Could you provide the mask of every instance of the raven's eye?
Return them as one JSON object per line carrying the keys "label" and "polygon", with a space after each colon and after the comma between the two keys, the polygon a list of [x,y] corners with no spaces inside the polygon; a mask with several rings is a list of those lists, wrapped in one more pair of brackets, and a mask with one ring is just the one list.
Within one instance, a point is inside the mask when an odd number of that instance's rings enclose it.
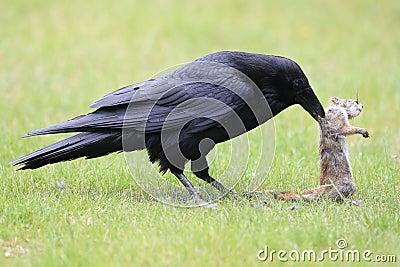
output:
{"label": "raven's eye", "polygon": [[299,89],[300,85],[299,80],[294,80],[292,83],[293,90],[294,89],[296,90]]}
{"label": "raven's eye", "polygon": [[300,79],[295,79],[297,80],[293,80],[292,85],[293,89],[296,90],[300,89],[302,85],[302,80]]}

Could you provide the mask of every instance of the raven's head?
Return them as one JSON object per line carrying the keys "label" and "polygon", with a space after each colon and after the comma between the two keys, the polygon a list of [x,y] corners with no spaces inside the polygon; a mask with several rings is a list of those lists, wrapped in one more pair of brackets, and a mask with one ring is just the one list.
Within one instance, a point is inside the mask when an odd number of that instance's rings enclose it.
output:
{"label": "raven's head", "polygon": [[290,59],[284,57],[240,52],[223,51],[208,55],[198,60],[210,61],[225,64],[242,72],[250,78],[261,90],[269,105],[273,115],[275,115],[292,105],[299,104],[316,120],[320,117],[325,118],[324,109],[310,86],[307,78],[297,63]]}
{"label": "raven's head", "polygon": [[289,59],[281,57],[274,57],[274,64],[270,66],[268,73],[273,74],[263,78],[263,84],[261,87],[274,115],[288,107],[295,104],[299,104],[317,121],[319,116],[323,118],[325,117],[325,113],[323,107],[309,84],[307,77],[305,75],[299,66],[293,61]]}

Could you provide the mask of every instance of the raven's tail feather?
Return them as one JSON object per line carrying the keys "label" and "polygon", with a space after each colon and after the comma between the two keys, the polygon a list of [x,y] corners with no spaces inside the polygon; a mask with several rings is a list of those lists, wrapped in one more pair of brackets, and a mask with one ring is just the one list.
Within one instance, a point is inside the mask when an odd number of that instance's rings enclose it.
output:
{"label": "raven's tail feather", "polygon": [[83,132],[57,142],[53,144],[16,159],[10,163],[13,165],[18,165],[23,164],[23,166],[19,168],[19,170],[28,169],[35,169],[43,166],[49,164],[76,159],[81,157],[94,158],[109,154],[113,152],[122,151],[122,135],[121,131],[113,131],[109,132]]}

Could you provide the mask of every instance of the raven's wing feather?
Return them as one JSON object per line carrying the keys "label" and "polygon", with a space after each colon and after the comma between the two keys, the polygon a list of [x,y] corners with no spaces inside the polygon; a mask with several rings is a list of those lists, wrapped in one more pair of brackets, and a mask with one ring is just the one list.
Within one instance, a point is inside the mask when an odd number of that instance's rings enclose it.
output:
{"label": "raven's wing feather", "polygon": [[[169,130],[181,128],[190,123],[191,125],[191,132],[199,132],[223,122],[224,118],[231,116],[242,108],[246,103],[241,97],[227,88],[213,84],[195,82],[197,83],[186,84],[183,89],[177,87],[171,90],[180,92],[179,94],[171,92],[167,97],[159,99],[149,113],[148,119],[144,121],[136,118],[135,105],[127,110],[125,121],[125,125],[129,127],[132,123],[139,122],[141,127],[147,132],[159,132],[163,130]],[[200,126],[196,123],[200,123],[200,118],[202,122]],[[177,94],[181,97],[176,98]]]}
{"label": "raven's wing feather", "polygon": [[[257,86],[244,74],[236,69],[220,63],[205,61],[194,61],[164,76],[138,84],[126,87],[108,95],[96,102],[96,107],[108,107],[125,103],[129,103],[123,123],[125,127],[129,127],[139,131],[152,132],[158,132],[182,127],[191,120],[197,121],[192,126],[191,132],[201,131],[215,125],[242,108],[246,103],[262,96]],[[196,118],[203,118],[201,121]]]}
{"label": "raven's wing feather", "polygon": [[[115,106],[125,104],[142,102],[148,100],[158,100],[162,95],[171,96],[171,93],[178,93],[175,89],[168,94],[166,94],[170,89],[187,83],[198,82],[204,82],[223,86],[234,91],[239,88],[240,91],[242,87],[254,86],[254,83],[244,74],[240,71],[227,65],[210,61],[193,61],[174,71],[163,76],[127,86],[119,89],[101,98],[89,106],[92,108],[97,108]],[[214,92],[208,92],[212,94]]]}

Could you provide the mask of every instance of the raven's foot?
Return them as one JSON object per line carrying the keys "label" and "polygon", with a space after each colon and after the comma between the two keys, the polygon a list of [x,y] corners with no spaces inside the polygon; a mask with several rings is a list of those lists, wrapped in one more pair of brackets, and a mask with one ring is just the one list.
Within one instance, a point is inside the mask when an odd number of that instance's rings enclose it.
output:
{"label": "raven's foot", "polygon": [[205,203],[206,201],[202,194],[195,188],[194,187],[192,188],[187,188],[188,191],[190,195],[190,201],[191,201],[196,204],[200,205]]}

